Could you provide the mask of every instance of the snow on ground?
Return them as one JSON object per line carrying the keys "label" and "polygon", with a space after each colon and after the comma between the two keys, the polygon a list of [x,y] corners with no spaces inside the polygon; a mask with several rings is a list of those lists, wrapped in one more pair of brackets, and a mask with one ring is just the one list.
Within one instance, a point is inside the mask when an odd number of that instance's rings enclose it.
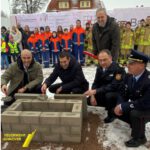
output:
{"label": "snow on ground", "polygon": [[[150,149],[150,122],[146,124],[146,135],[148,142],[144,145],[137,148],[129,148],[125,147],[124,142],[130,139],[131,138],[130,135],[131,130],[128,124],[117,119],[115,121],[109,124],[104,124],[103,128],[100,127],[100,125],[97,129],[97,133],[96,134],[98,142],[104,141],[103,142],[103,146],[106,150],[109,148],[112,150],[146,150]],[[91,85],[94,79],[95,75],[96,67],[94,66],[90,66],[92,67],[83,67],[83,70],[86,78],[89,82],[91,88]],[[101,119],[103,120],[106,116],[106,112],[104,108],[100,107],[95,107],[89,106],[88,108],[88,112],[91,112],[95,114],[98,114]],[[47,78],[52,71],[53,69],[49,68],[51,69],[43,69],[44,77],[44,79]],[[46,92],[49,98],[54,98],[52,97],[55,96],[48,91]],[[51,149],[50,145],[46,147],[42,147],[39,149],[46,150]],[[64,148],[60,147],[62,146],[55,148],[55,150],[60,150]],[[56,83],[60,81],[60,79],[59,79],[55,81],[57,82]],[[72,148],[68,148],[68,150],[72,150]],[[1,96],[5,96],[2,94],[1,92]],[[1,73],[2,74],[4,71],[1,72]],[[90,131],[90,126],[89,129]]]}

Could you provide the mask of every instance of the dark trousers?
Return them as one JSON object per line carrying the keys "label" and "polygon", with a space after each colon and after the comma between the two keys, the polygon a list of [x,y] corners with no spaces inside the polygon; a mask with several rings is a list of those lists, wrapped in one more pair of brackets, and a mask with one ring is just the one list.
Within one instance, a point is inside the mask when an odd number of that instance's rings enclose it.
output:
{"label": "dark trousers", "polygon": [[133,110],[131,111],[127,114],[123,114],[122,116],[118,117],[120,119],[130,124],[131,128],[132,128],[131,135],[134,138],[141,138],[145,137],[145,124],[148,122],[150,122],[150,111],[145,111]]}
{"label": "dark trousers", "polygon": [[[111,116],[115,115],[113,113],[113,108],[116,106],[117,102],[117,98],[116,98],[118,94],[115,92],[109,92],[105,93],[101,92],[95,95],[95,97],[97,102],[97,106],[105,107],[108,112],[109,117],[110,116]],[[89,103],[88,101],[88,105],[91,105]]]}
{"label": "dark trousers", "polygon": [[49,54],[50,56],[49,51],[49,50],[45,51],[42,51],[42,61],[44,65],[44,68],[49,68],[50,60]]}
{"label": "dark trousers", "polygon": [[116,99],[117,93],[115,92],[109,92],[105,93],[101,92],[95,95],[95,96],[97,103],[98,106],[106,107],[107,110],[109,110],[115,107],[116,105],[116,101],[117,103]]}
{"label": "dark trousers", "polygon": [[[75,87],[77,88],[72,88],[67,90],[63,90],[59,93],[62,94],[71,94],[69,93],[76,94],[83,94],[87,89],[88,91],[88,87],[86,90],[81,88],[82,87]],[[49,91],[52,93],[56,93],[56,90],[63,85],[62,83],[58,83],[58,84],[51,85],[49,88]]]}
{"label": "dark trousers", "polygon": [[84,60],[83,53],[84,49],[84,45],[74,45],[74,51],[75,57],[78,62],[80,62],[80,64],[84,64],[85,61]]}

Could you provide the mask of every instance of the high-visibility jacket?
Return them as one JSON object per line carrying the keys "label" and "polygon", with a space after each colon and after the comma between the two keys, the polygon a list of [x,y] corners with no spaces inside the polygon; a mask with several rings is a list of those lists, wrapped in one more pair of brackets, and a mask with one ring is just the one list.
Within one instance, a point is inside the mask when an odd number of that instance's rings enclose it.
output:
{"label": "high-visibility jacket", "polygon": [[146,46],[150,46],[150,26],[146,26],[145,28],[145,32],[143,40],[143,45]]}
{"label": "high-visibility jacket", "polygon": [[63,34],[64,33],[58,32],[57,31],[57,35],[60,41],[61,41]]}
{"label": "high-visibility jacket", "polygon": [[29,49],[30,49],[32,53],[41,51],[39,49],[39,43],[38,38],[34,35],[35,36],[30,36],[27,41],[28,45],[29,45]]}
{"label": "high-visibility jacket", "polygon": [[72,36],[72,40],[75,45],[84,45],[85,35],[85,30],[81,27],[76,27],[73,32]]}
{"label": "high-visibility jacket", "polygon": [[61,48],[60,45],[60,38],[58,37],[53,38],[55,37],[51,37],[50,41],[50,45],[51,51],[55,52],[59,52]]}
{"label": "high-visibility jacket", "polygon": [[19,43],[15,42],[14,43],[8,42],[8,46],[10,50],[10,54],[18,54],[19,52],[18,44]]}
{"label": "high-visibility jacket", "polygon": [[42,36],[41,37],[39,40],[39,45],[40,51],[49,51],[50,49],[50,42],[46,35]]}
{"label": "high-visibility jacket", "polygon": [[91,28],[88,32],[88,30],[85,32],[86,34],[85,42],[86,40],[85,45],[86,50],[90,51],[89,50],[92,52],[93,47],[92,40],[92,32]]}
{"label": "high-visibility jacket", "polygon": [[45,32],[45,35],[47,39],[50,39],[52,35],[52,33],[50,32]]}
{"label": "high-visibility jacket", "polygon": [[139,39],[140,31],[140,27],[136,27],[134,32],[135,36],[135,43],[134,41],[135,45],[137,45],[139,44]]}
{"label": "high-visibility jacket", "polygon": [[8,49],[5,41],[2,41],[1,44],[1,53],[7,53],[8,51]]}
{"label": "high-visibility jacket", "polygon": [[71,37],[72,40],[72,37],[74,29],[73,29],[69,31],[69,33]]}
{"label": "high-visibility jacket", "polygon": [[64,34],[62,37],[61,43],[62,47],[62,49],[70,50],[69,49],[71,50],[72,48],[72,42],[71,37],[69,32],[68,34]]}
{"label": "high-visibility jacket", "polygon": [[121,49],[133,49],[134,45],[134,32],[131,30],[125,30],[125,31],[122,36],[121,47]]}
{"label": "high-visibility jacket", "polygon": [[143,27],[141,27],[139,33],[139,38],[138,45],[144,45],[144,38],[146,30],[145,31],[145,26]]}

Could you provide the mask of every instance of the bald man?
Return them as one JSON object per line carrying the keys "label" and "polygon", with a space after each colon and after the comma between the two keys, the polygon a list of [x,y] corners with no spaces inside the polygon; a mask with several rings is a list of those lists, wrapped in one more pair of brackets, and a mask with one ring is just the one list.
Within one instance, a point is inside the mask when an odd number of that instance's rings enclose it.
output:
{"label": "bald man", "polygon": [[[13,97],[15,93],[39,93],[41,92],[40,87],[43,80],[43,74],[41,66],[38,62],[35,62],[32,56],[32,54],[29,50],[25,49],[26,50],[21,51],[21,55],[18,57],[17,62],[12,63],[11,65],[4,73],[1,77],[1,89],[3,93],[7,96],[11,96]],[[8,106],[10,105],[15,101],[14,97],[13,100],[9,102],[8,102],[4,104]],[[7,88],[7,84],[10,82],[9,86]]]}

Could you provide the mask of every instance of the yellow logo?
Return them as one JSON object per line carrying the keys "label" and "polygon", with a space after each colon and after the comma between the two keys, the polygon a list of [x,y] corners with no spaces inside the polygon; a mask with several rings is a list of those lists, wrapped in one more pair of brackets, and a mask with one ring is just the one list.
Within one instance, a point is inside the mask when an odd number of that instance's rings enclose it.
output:
{"label": "yellow logo", "polygon": [[29,145],[34,136],[36,132],[36,128],[30,135],[29,133],[22,146],[22,147],[26,148],[30,146]]}

